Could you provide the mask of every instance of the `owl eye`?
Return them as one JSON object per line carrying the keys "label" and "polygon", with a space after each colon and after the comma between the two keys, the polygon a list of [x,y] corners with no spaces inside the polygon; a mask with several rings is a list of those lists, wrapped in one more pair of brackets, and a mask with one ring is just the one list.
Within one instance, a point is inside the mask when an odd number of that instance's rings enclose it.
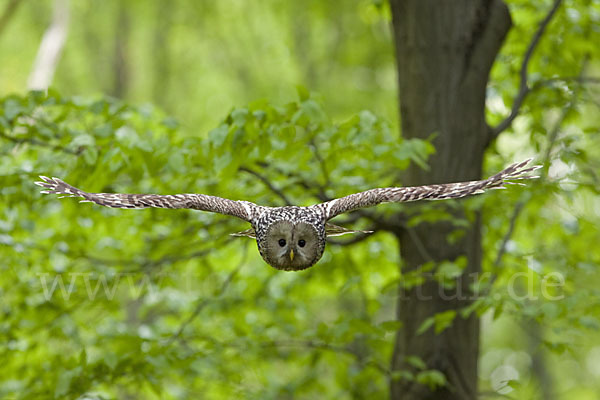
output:
{"label": "owl eye", "polygon": [[280,239],[278,242],[278,244],[281,246],[279,247],[284,247],[286,244],[286,240],[284,239]]}
{"label": "owl eye", "polygon": [[298,245],[301,247],[304,247],[306,245],[306,241],[302,239],[298,241]]}

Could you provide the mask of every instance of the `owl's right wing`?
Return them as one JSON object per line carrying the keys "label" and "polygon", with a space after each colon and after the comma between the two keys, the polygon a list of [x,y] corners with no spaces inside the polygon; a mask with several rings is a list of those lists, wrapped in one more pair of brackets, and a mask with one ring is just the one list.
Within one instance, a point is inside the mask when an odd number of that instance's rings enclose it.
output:
{"label": "owl's right wing", "polygon": [[503,189],[505,184],[516,184],[510,180],[530,179],[537,178],[537,176],[527,174],[541,167],[539,166],[527,166],[531,159],[510,165],[502,171],[484,180],[455,183],[439,184],[411,187],[399,187],[377,188],[350,195],[313,206],[311,207],[318,208],[326,221],[340,214],[362,208],[369,207],[388,202],[409,202],[421,200],[439,200],[465,197],[470,195],[482,193],[488,189]]}
{"label": "owl's right wing", "polygon": [[41,192],[48,194],[61,194],[65,197],[79,197],[84,198],[79,202],[92,202],[106,207],[135,209],[144,208],[194,209],[234,216],[249,222],[253,222],[260,212],[260,207],[253,203],[245,201],[236,201],[214,196],[199,194],[178,194],[172,195],[138,194],[100,193],[88,193],[70,185],[58,178],[51,178],[40,176],[43,181],[34,183],[44,188]]}

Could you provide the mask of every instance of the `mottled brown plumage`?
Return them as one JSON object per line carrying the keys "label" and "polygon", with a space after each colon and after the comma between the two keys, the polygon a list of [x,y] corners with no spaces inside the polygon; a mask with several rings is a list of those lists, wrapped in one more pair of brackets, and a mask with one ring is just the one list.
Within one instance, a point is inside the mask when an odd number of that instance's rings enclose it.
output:
{"label": "mottled brown plumage", "polygon": [[180,194],[172,195],[88,193],[72,186],[57,178],[40,177],[43,181],[35,183],[45,189],[41,193],[61,194],[65,197],[81,197],[83,202],[93,202],[100,205],[116,208],[185,208],[213,212],[237,217],[250,223],[252,228],[234,235],[256,238],[259,251],[264,260],[273,267],[283,270],[302,270],[314,265],[321,257],[325,249],[326,237],[357,232],[326,223],[330,219],[343,213],[388,202],[408,202],[422,200],[439,200],[464,197],[481,193],[488,189],[501,189],[508,184],[516,184],[510,180],[538,178],[529,174],[540,166],[527,166],[531,159],[512,165],[485,180],[411,187],[393,187],[373,189],[307,207],[288,206],[284,207],[265,207],[246,201],[238,201],[200,194]]}

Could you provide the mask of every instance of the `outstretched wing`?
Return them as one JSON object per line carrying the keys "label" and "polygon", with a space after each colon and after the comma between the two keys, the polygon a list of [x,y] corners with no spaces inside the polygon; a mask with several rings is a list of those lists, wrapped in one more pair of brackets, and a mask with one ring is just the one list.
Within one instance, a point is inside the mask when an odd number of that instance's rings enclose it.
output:
{"label": "outstretched wing", "polygon": [[326,221],[340,214],[362,208],[368,207],[387,202],[408,202],[422,200],[437,200],[466,197],[470,195],[482,193],[488,189],[504,189],[505,184],[518,184],[510,180],[530,179],[537,178],[537,176],[527,174],[541,167],[535,166],[526,167],[532,159],[528,160],[513,164],[502,171],[484,180],[455,183],[430,185],[414,187],[394,187],[373,189],[336,199],[313,206],[321,209]]}
{"label": "outstretched wing", "polygon": [[218,213],[238,217],[251,223],[259,214],[259,206],[253,203],[245,201],[236,201],[218,197],[200,194],[185,194],[167,195],[145,194],[123,194],[101,193],[87,193],[66,183],[58,178],[49,178],[41,175],[42,182],[34,182],[45,189],[40,192],[48,194],[61,194],[65,197],[79,197],[84,198],[79,202],[92,202],[104,206],[115,208],[126,208],[131,209],[148,208],[193,209]]}

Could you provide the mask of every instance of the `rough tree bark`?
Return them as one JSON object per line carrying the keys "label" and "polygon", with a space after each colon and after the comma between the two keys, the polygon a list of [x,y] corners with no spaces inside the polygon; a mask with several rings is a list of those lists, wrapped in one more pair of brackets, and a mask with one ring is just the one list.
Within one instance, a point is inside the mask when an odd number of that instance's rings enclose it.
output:
{"label": "rough tree bark", "polygon": [[[480,179],[484,151],[492,135],[484,117],[486,90],[489,72],[511,23],[510,15],[506,6],[501,0],[390,0],[398,64],[398,78],[402,135],[406,138],[426,138],[435,133],[434,143],[437,152],[430,160],[430,170],[412,168],[407,171],[402,184],[417,185]],[[459,292],[467,298],[468,275],[481,270],[480,222],[477,217],[470,225],[462,239],[454,244],[449,244],[445,237],[455,228],[446,222],[421,224],[411,229],[397,229],[404,271],[413,270],[428,261],[454,260],[460,256],[467,256],[468,263],[455,293],[443,292],[431,279],[418,288],[401,290],[397,305],[398,319],[404,324],[397,334],[392,362],[392,369],[413,370],[406,360],[407,356],[418,356],[431,368],[439,370],[446,375],[448,386],[434,391],[412,380],[401,379],[390,382],[391,399],[477,399],[477,363],[479,352],[479,321],[474,315],[465,320],[458,315],[450,327],[437,336],[431,328],[419,336],[415,332],[424,320],[440,312],[464,307],[470,301],[453,295]]]}

